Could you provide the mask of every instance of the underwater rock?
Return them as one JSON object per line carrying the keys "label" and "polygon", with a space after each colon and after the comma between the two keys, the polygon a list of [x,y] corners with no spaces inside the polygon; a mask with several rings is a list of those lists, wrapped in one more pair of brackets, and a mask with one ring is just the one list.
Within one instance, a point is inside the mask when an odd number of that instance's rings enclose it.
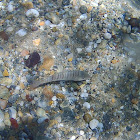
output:
{"label": "underwater rock", "polygon": [[34,67],[38,62],[39,64],[40,59],[40,55],[36,52],[32,52],[34,53],[30,54],[29,58],[26,60],[25,61],[25,65],[29,68]]}

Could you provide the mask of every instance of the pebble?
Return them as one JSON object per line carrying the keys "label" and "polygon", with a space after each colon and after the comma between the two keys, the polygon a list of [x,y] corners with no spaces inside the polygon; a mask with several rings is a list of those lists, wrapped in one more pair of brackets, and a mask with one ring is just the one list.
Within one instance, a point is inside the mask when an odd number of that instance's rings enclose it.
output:
{"label": "pebble", "polygon": [[36,111],[36,115],[39,117],[45,117],[46,115],[46,113],[44,109],[38,107]]}
{"label": "pebble", "polygon": [[27,33],[28,32],[24,29],[21,29],[19,30],[15,33],[21,37],[25,36]]}
{"label": "pebble", "polygon": [[8,102],[13,104],[14,103],[18,100],[19,96],[19,94],[15,94],[11,96],[10,96],[8,100]]}
{"label": "pebble", "polygon": [[5,129],[5,125],[4,122],[0,122],[0,131],[1,131]]}
{"label": "pebble", "polygon": [[33,45],[35,46],[39,46],[41,39],[39,38],[34,40],[33,41]]}
{"label": "pebble", "polygon": [[5,109],[7,105],[7,100],[0,99],[0,107],[1,109]]}
{"label": "pebble", "polygon": [[8,75],[9,77],[9,74],[6,68],[3,72],[3,76],[7,77]]}
{"label": "pebble", "polygon": [[14,28],[10,26],[11,27],[9,27],[5,30],[9,33],[12,33],[14,29]]}
{"label": "pebble", "polygon": [[54,94],[51,89],[51,87],[47,86],[45,86],[43,90],[43,93],[48,100],[51,100]]}
{"label": "pebble", "polygon": [[7,12],[13,12],[14,8],[12,4],[8,4],[7,10],[9,11]]}
{"label": "pebble", "polygon": [[105,34],[104,32],[104,38],[108,40],[111,39],[112,35],[110,33],[106,32]]}
{"label": "pebble", "polygon": [[17,113],[17,111],[12,107],[10,107],[9,110],[9,114],[10,118],[16,119]]}
{"label": "pebble", "polygon": [[4,114],[0,108],[0,121],[1,123],[4,119]]}
{"label": "pebble", "polygon": [[90,109],[90,104],[87,102],[86,101],[83,105],[83,107],[87,107],[85,108]]}
{"label": "pebble", "polygon": [[40,60],[40,56],[37,52],[33,52],[33,54],[32,52],[27,60],[25,60],[25,65],[29,68],[33,67],[37,64],[38,64]]}
{"label": "pebble", "polygon": [[35,9],[30,9],[26,12],[26,16],[29,17],[38,17],[39,16],[39,12]]}
{"label": "pebble", "polygon": [[5,99],[6,99],[10,96],[10,92],[9,91],[6,87],[2,86],[0,86],[0,98]]}
{"label": "pebble", "polygon": [[[47,13],[45,16],[46,19],[50,21],[54,24],[59,24],[60,22],[60,20],[58,16],[54,13]],[[45,23],[46,25],[46,22]]]}
{"label": "pebble", "polygon": [[79,9],[80,13],[83,14],[87,13],[87,7],[84,5],[82,5]]}
{"label": "pebble", "polygon": [[70,0],[63,0],[62,3],[63,6],[66,6],[70,4]]}
{"label": "pebble", "polygon": [[37,121],[39,124],[43,122],[47,119],[48,119],[47,115],[46,117],[42,117],[37,120]]}
{"label": "pebble", "polygon": [[6,41],[8,41],[9,37],[6,33],[5,31],[0,31],[0,38],[1,38]]}
{"label": "pebble", "polygon": [[47,106],[47,105],[46,101],[39,100],[38,102],[38,106],[42,108],[46,108]]}
{"label": "pebble", "polygon": [[99,122],[98,120],[94,119],[90,121],[89,124],[90,128],[93,129],[94,129],[98,126]]}
{"label": "pebble", "polygon": [[[12,82],[12,79],[8,78],[8,77],[5,77],[0,79],[0,84],[5,85],[5,86],[10,86]],[[1,90],[1,88],[0,89]],[[1,87],[1,86],[0,86]]]}
{"label": "pebble", "polygon": [[83,94],[82,92],[80,96],[84,98],[88,97],[88,93],[83,92]]}
{"label": "pebble", "polygon": [[83,118],[87,124],[88,123],[92,120],[92,119],[91,115],[89,113],[85,113],[87,114],[84,114]]}
{"label": "pebble", "polygon": [[54,61],[53,57],[49,56],[45,56],[43,60],[43,64],[41,65],[39,69],[40,71],[44,69],[46,70],[50,70],[54,65]]}

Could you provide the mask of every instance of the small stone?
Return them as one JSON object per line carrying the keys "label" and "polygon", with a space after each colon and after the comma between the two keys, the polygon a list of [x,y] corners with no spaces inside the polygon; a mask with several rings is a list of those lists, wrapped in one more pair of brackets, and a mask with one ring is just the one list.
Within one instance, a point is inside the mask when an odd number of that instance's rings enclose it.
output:
{"label": "small stone", "polygon": [[46,108],[47,106],[47,105],[46,101],[39,100],[38,102],[38,106],[42,108]]}
{"label": "small stone", "polygon": [[54,101],[56,101],[57,97],[55,96],[53,96],[52,99]]}
{"label": "small stone", "polygon": [[27,33],[28,32],[24,29],[21,29],[15,33],[21,37],[25,36]]}
{"label": "small stone", "polygon": [[45,24],[44,20],[43,22],[42,20],[39,24],[40,26],[44,26]]}
{"label": "small stone", "polygon": [[104,38],[108,40],[111,39],[112,35],[109,33],[105,33],[104,36]]}
{"label": "small stone", "polygon": [[86,101],[83,105],[83,107],[87,107],[85,108],[90,109],[90,104],[87,102]]}
{"label": "small stone", "polygon": [[32,9],[33,7],[33,3],[31,2],[25,1],[27,2],[22,3],[23,6],[28,9]]}
{"label": "small stone", "polygon": [[40,60],[40,56],[37,52],[33,52],[33,54],[32,52],[27,60],[25,60],[25,65],[29,68],[33,67],[37,64],[38,64]]}
{"label": "small stone", "polygon": [[41,39],[39,38],[34,40],[33,41],[33,45],[35,46],[39,46]]}
{"label": "small stone", "polygon": [[75,114],[74,113],[70,108],[66,107],[64,108],[63,109],[62,120],[66,122],[73,121],[75,120]]}
{"label": "small stone", "polygon": [[48,119],[47,115],[46,117],[42,117],[37,120],[37,121],[39,124],[42,123],[47,119]]}
{"label": "small stone", "polygon": [[[54,24],[59,24],[60,23],[60,19],[59,18],[56,14],[57,13],[47,13],[45,16],[46,19],[50,21]],[[46,23],[46,22],[45,21],[45,23]]]}
{"label": "small stone", "polygon": [[80,96],[84,98],[88,97],[88,93],[83,92],[83,94],[82,92]]}
{"label": "small stone", "polygon": [[36,111],[36,115],[39,117],[43,117],[46,116],[46,113],[44,109],[38,107]]}
{"label": "small stone", "polygon": [[5,99],[6,99],[10,96],[10,92],[9,91],[6,87],[2,86],[0,86],[0,98]]}
{"label": "small stone", "polygon": [[29,51],[25,49],[26,50],[22,50],[21,52],[21,56],[25,57],[25,56],[29,55]]}
{"label": "small stone", "polygon": [[29,17],[38,17],[39,16],[39,12],[35,9],[30,9],[26,12],[26,16]]}
{"label": "small stone", "polygon": [[71,62],[72,62],[73,58],[69,58],[68,61]]}
{"label": "small stone", "polygon": [[0,108],[0,121],[1,123],[4,119],[4,114]]}
{"label": "small stone", "polygon": [[17,129],[19,126],[16,119],[12,118],[10,118],[11,126],[15,129]]}
{"label": "small stone", "polygon": [[63,0],[62,3],[63,6],[66,6],[70,4],[70,0]]}
{"label": "small stone", "polygon": [[112,103],[115,103],[116,102],[115,98],[110,99],[112,100]]}
{"label": "small stone", "polygon": [[9,114],[10,118],[12,118],[16,119],[17,113],[17,111],[12,107],[10,107],[9,110]]}
{"label": "small stone", "polygon": [[14,28],[12,27],[8,27],[6,30],[6,32],[11,33],[13,32]]}
{"label": "small stone", "polygon": [[8,75],[9,77],[9,74],[6,68],[3,73],[3,76],[7,77]]}
{"label": "small stone", "polygon": [[83,120],[84,119],[86,123],[89,123],[92,119],[91,115],[88,113],[87,113],[83,116]]}
{"label": "small stone", "polygon": [[0,131],[1,131],[5,129],[5,125],[4,122],[0,122]]}
{"label": "small stone", "polygon": [[93,8],[94,7],[90,6],[87,8],[87,12],[90,13]]}
{"label": "small stone", "polygon": [[87,7],[83,5],[82,5],[79,10],[81,14],[83,14],[87,13]]}
{"label": "small stone", "polygon": [[13,12],[14,8],[12,4],[8,4],[7,10],[10,12]]}
{"label": "small stone", "polygon": [[7,100],[0,99],[0,107],[1,109],[5,109],[7,105]]}
{"label": "small stone", "polygon": [[89,124],[90,128],[93,129],[94,129],[98,126],[99,122],[98,120],[94,119],[90,121]]}
{"label": "small stone", "polygon": [[43,90],[43,94],[45,95],[48,100],[51,100],[54,94],[52,91],[51,87],[47,86],[45,86]]}
{"label": "small stone", "polygon": [[43,70],[42,69],[48,70],[52,69],[50,68],[53,67],[54,63],[54,61],[53,57],[49,56],[46,56],[43,61],[43,64],[40,66],[39,71]]}
{"label": "small stone", "polygon": [[61,93],[57,93],[56,96],[58,99],[64,99],[65,97],[65,95]]}
{"label": "small stone", "polygon": [[113,64],[115,64],[119,61],[115,59],[114,59],[110,62]]}
{"label": "small stone", "polygon": [[4,121],[5,125],[10,126],[11,126],[11,124],[9,114],[8,112],[5,112],[4,117],[5,118]]}
{"label": "small stone", "polygon": [[130,101],[134,104],[138,104],[139,100],[136,98],[134,98]]}
{"label": "small stone", "polygon": [[12,104],[16,102],[18,100],[19,96],[19,94],[13,94],[13,95],[9,97],[8,102],[12,103]]}
{"label": "small stone", "polygon": [[21,119],[23,117],[23,113],[19,110],[18,113],[18,115]]}
{"label": "small stone", "polygon": [[80,130],[80,135],[84,135],[84,131],[82,130]]}
{"label": "small stone", "polygon": [[1,31],[0,34],[0,38],[1,38],[6,41],[8,41],[9,38],[5,31]]}

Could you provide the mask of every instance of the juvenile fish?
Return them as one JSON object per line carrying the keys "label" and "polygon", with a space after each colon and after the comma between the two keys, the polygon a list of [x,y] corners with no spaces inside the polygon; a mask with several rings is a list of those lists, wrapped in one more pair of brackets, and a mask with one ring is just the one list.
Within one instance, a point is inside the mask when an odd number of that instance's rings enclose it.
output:
{"label": "juvenile fish", "polygon": [[68,71],[57,73],[53,75],[48,77],[45,79],[44,78],[36,81],[34,82],[33,83],[30,87],[32,89],[36,88],[41,85],[53,82],[60,81],[81,81],[86,80],[90,78],[89,74],[87,72],[83,71],[73,70],[75,71]]}

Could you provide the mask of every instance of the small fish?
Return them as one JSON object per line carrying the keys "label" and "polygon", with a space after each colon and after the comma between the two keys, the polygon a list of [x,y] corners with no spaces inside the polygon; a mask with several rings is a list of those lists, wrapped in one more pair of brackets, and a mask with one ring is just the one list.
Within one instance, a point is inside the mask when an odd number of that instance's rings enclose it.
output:
{"label": "small fish", "polygon": [[41,85],[53,82],[60,81],[81,81],[86,80],[90,78],[89,74],[87,72],[83,71],[73,70],[75,71],[70,71],[60,72],[48,77],[45,79],[44,78],[36,81],[32,83],[32,86],[31,84],[30,89],[33,89],[39,87]]}

